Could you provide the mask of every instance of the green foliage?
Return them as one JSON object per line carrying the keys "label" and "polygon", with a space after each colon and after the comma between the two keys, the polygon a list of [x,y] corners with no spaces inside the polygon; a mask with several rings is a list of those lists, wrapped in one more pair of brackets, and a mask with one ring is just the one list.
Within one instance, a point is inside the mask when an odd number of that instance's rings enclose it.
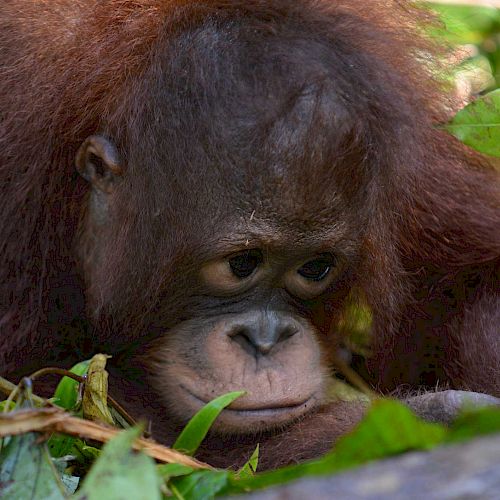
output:
{"label": "green foliage", "polygon": [[140,435],[142,429],[136,428],[130,428],[122,432],[103,447],[101,455],[90,470],[75,498],[81,500],[115,500],[121,500],[125,498],[136,499],[153,500],[161,498],[160,481],[153,459],[142,453],[133,452],[131,448],[134,440]]}
{"label": "green foliage", "polygon": [[[74,499],[161,498],[161,492],[168,492],[176,498],[184,500],[210,499],[222,495],[246,492],[284,483],[303,477],[332,474],[367,462],[413,450],[425,450],[444,443],[451,443],[477,436],[500,431],[500,408],[489,408],[464,413],[451,428],[425,422],[418,418],[404,405],[394,400],[380,399],[374,402],[363,420],[353,432],[339,440],[334,449],[321,459],[264,473],[255,473],[258,461],[258,447],[243,468],[237,472],[226,470],[198,470],[179,464],[166,464],[155,466],[154,461],[143,453],[131,451],[133,442],[141,431],[136,428],[125,430],[105,445],[97,458],[98,450],[86,446],[78,439],[72,449],[72,454],[86,453],[85,448],[91,450],[85,459],[94,461]],[[65,499],[77,486],[78,478],[69,474],[64,461],[53,459],[35,433],[10,438],[0,453],[0,497],[10,499]],[[193,452],[206,433],[207,425],[201,421],[205,414],[212,424],[215,415],[242,393],[229,393],[201,409],[182,433],[181,445]]]}
{"label": "green foliage", "polygon": [[[435,30],[434,35],[446,39],[456,46],[467,48],[469,55],[457,68],[457,75],[464,70],[470,73],[470,81],[477,80],[479,75],[482,82],[478,88],[473,85],[473,92],[483,92],[487,88],[494,89],[500,85],[500,9],[484,7],[457,5],[431,4],[433,10],[438,13],[442,22],[442,29]],[[447,130],[467,145],[485,154],[500,158],[500,90],[496,89],[472,102],[459,112],[447,126]]]}
{"label": "green foliage", "polygon": [[480,44],[487,36],[499,34],[500,26],[500,13],[498,9],[491,7],[446,4],[438,3],[431,3],[432,9],[438,13],[443,24],[443,29],[438,32],[440,36],[447,39],[456,44]]}
{"label": "green foliage", "polygon": [[[54,395],[53,400],[55,404],[67,410],[75,411],[79,403],[78,398],[78,391],[79,383],[68,377],[63,377],[57,386]],[[70,454],[77,440],[75,437],[71,436],[57,434],[53,434],[48,441],[48,445],[51,455],[56,458]],[[89,366],[89,359],[77,364],[71,368],[71,372],[77,375],[82,376],[86,374]]]}
{"label": "green foliage", "polygon": [[183,500],[194,500],[211,499],[219,494],[223,494],[227,489],[233,473],[229,471],[221,470],[212,471],[205,470],[201,471],[196,471],[189,475],[174,479],[168,486],[176,498]]}
{"label": "green foliage", "polygon": [[6,400],[0,402],[0,412],[5,412],[13,410],[16,406],[15,402]]}
{"label": "green foliage", "polygon": [[249,459],[244,465],[237,473],[239,479],[244,479],[252,477],[257,470],[258,465],[259,449],[259,445],[257,444],[256,448]]}
{"label": "green foliage", "polygon": [[439,14],[443,24],[443,29],[436,30],[435,35],[448,40],[453,44],[464,45],[474,45],[478,52],[462,64],[471,66],[481,65],[481,61],[486,60],[493,77],[496,82],[496,86],[500,85],[500,10],[492,7],[484,7],[465,5],[457,5],[433,3],[431,8]]}
{"label": "green foliage", "polygon": [[60,479],[60,475],[56,473],[51,457],[46,447],[37,443],[39,436],[34,433],[28,433],[23,435],[11,437],[7,445],[3,446],[0,455],[0,498],[7,500],[63,500],[68,492]]}
{"label": "green foliage", "polygon": [[331,455],[326,457],[326,462],[332,464],[337,468],[350,467],[364,462],[413,450],[429,449],[444,441],[446,434],[446,428],[441,425],[426,422],[419,418],[410,410],[399,402],[389,399],[380,399],[373,402],[370,409],[363,420],[353,433],[340,440]]}
{"label": "green foliage", "polygon": [[[78,402],[78,389],[79,383],[76,381],[68,377],[63,377],[57,386],[55,391],[53,400],[55,404],[67,410],[75,410]],[[90,360],[85,360],[73,366],[70,371],[76,375],[82,376],[86,374],[89,366]]]}
{"label": "green foliage", "polygon": [[493,156],[500,157],[500,89],[498,89],[474,101],[459,112],[447,127],[449,131],[464,143],[483,153]]}
{"label": "green foliage", "polygon": [[427,423],[415,416],[407,407],[396,401],[382,399],[374,402],[363,420],[352,433],[339,440],[334,449],[322,459],[310,462],[256,475],[252,477],[233,481],[228,488],[229,492],[253,490],[280,484],[303,477],[330,474],[374,460],[402,453],[409,450],[428,449],[444,442],[447,432],[446,428],[440,425]]}
{"label": "green foliage", "polygon": [[186,454],[193,455],[208,432],[214,421],[223,409],[230,404],[236,399],[245,393],[242,391],[235,391],[221,396],[213,400],[204,406],[189,422],[179,436],[173,446],[174,449],[184,452]]}
{"label": "green foliage", "polygon": [[476,412],[472,409],[465,410],[454,422],[449,432],[447,439],[450,442],[455,442],[473,438],[478,436],[496,433],[500,433],[500,409],[497,407],[488,407]]}
{"label": "green foliage", "polygon": [[63,457],[70,454],[76,440],[77,439],[72,436],[57,434],[53,434],[50,438],[48,442],[48,448],[52,457],[57,458]]}
{"label": "green foliage", "polygon": [[168,463],[157,466],[158,472],[165,482],[166,482],[172,478],[183,476],[191,473],[195,470],[188,466],[182,464],[172,463]]}
{"label": "green foliage", "polygon": [[389,400],[377,400],[372,406],[365,418],[353,432],[340,440],[332,452],[321,459],[260,474],[234,473],[227,471],[196,471],[191,473],[186,469],[182,471],[184,477],[178,477],[168,482],[168,487],[177,498],[189,500],[209,499],[219,495],[242,493],[285,483],[302,477],[332,474],[374,460],[395,455],[412,450],[425,450],[444,443],[452,442],[483,433],[500,431],[500,410],[496,408],[489,408],[476,412],[465,414],[451,430],[441,425],[427,423],[418,418],[406,407],[397,401]]}

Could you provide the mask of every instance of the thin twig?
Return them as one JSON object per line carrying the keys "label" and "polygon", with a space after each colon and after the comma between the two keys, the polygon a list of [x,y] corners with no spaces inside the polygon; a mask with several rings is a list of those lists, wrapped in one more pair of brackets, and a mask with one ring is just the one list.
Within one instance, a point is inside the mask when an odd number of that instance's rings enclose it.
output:
{"label": "thin twig", "polygon": [[[27,432],[60,433],[82,438],[89,439],[105,443],[122,431],[116,428],[112,428],[99,423],[72,416],[68,413],[55,407],[13,411],[6,414],[0,414],[0,437],[22,434]],[[177,463],[197,469],[213,469],[209,465],[148,439],[138,438],[134,441],[133,448],[137,450],[142,450],[147,454],[159,461],[169,463]]]}
{"label": "thin twig", "polygon": [[8,396],[16,389],[16,385],[6,379],[2,377],[0,377],[0,393],[2,393]]}
{"label": "thin twig", "polygon": [[[14,400],[19,392],[20,388],[24,381],[21,381],[17,386],[4,378],[0,377],[0,392],[8,396],[7,401],[6,408],[8,407],[8,403]],[[45,406],[49,402],[44,398],[31,394],[30,398],[32,402],[39,406]]]}
{"label": "thin twig", "polygon": [[347,363],[338,356],[335,355],[333,358],[333,363],[340,373],[345,376],[348,381],[357,389],[371,399],[380,397],[380,395],[373,391],[360,375],[353,370]]}
{"label": "thin twig", "polygon": [[68,370],[56,367],[46,367],[41,369],[40,369],[31,374],[28,378],[35,380],[45,375],[54,374],[67,377],[72,379],[82,384],[85,380],[85,378],[74,373]]}

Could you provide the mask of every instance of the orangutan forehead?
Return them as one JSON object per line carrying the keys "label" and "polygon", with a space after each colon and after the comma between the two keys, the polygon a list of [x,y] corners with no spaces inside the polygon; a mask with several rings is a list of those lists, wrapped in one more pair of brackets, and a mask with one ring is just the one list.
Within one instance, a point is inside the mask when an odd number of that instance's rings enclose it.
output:
{"label": "orangutan forehead", "polygon": [[[235,185],[240,200],[248,194],[271,200],[286,186],[286,195],[301,196],[320,192],[328,184],[331,190],[335,183],[335,170],[333,166],[343,155],[343,148],[349,148],[350,133],[354,126],[353,115],[346,112],[342,100],[345,85],[331,68],[332,60],[322,57],[325,43],[310,41],[306,44],[298,36],[287,39],[286,51],[281,37],[269,38],[266,51],[256,50],[239,31],[222,30],[205,26],[203,30],[185,33],[166,46],[158,61],[145,76],[144,88],[148,98],[140,99],[141,107],[134,111],[134,136],[128,139],[130,152],[141,158],[131,158],[141,169],[150,168],[153,174],[165,172],[180,185],[191,185],[195,191],[200,183],[221,187],[229,198]],[[144,154],[149,155],[148,162],[144,161]]]}

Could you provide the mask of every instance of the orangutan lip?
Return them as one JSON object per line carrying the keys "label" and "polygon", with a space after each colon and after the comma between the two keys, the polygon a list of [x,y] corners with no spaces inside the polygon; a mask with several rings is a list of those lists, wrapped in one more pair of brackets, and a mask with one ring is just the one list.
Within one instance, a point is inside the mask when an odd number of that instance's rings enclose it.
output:
{"label": "orangutan lip", "polygon": [[[225,408],[224,411],[236,414],[248,415],[251,414],[257,415],[274,414],[281,412],[285,413],[302,407],[306,407],[308,402],[312,400],[314,396],[310,396],[297,404],[277,404],[276,406],[270,407],[245,408],[231,409]],[[205,405],[209,402],[202,399],[195,394],[186,387],[181,384],[181,388],[200,404]]]}

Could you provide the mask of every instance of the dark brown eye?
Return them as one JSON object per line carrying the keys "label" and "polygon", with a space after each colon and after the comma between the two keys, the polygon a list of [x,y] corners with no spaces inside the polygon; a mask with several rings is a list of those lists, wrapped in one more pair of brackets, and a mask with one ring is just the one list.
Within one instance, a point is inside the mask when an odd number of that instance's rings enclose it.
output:
{"label": "dark brown eye", "polygon": [[297,272],[304,278],[311,281],[320,281],[326,278],[329,273],[331,269],[335,264],[335,259],[333,255],[325,253],[310,261],[306,262],[303,266],[299,268]]}
{"label": "dark brown eye", "polygon": [[256,249],[252,249],[244,252],[233,257],[228,260],[231,270],[234,275],[240,279],[248,278],[263,261],[262,251]]}

